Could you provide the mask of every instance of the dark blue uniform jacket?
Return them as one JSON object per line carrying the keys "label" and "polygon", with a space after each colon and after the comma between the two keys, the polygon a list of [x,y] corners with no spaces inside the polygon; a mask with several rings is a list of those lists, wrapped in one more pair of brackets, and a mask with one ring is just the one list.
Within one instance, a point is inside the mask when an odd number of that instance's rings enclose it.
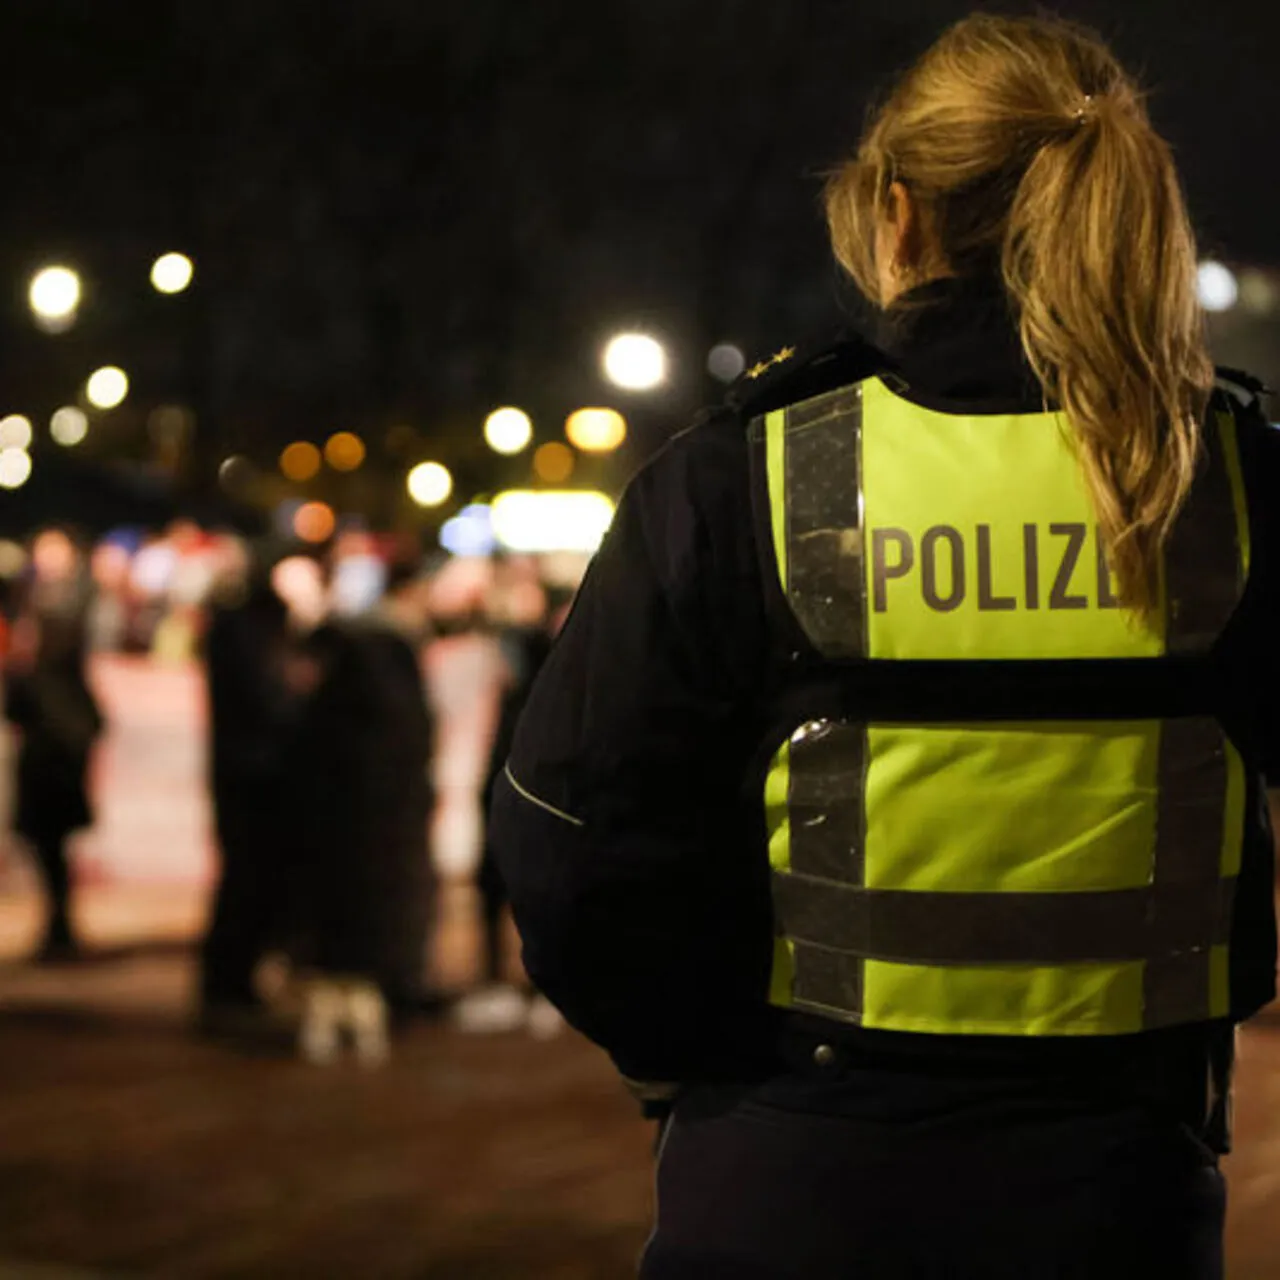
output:
{"label": "dark blue uniform jacket", "polygon": [[[930,285],[914,307],[890,315],[875,347],[852,336],[795,356],[732,390],[728,404],[673,440],[631,483],[559,640],[529,699],[491,812],[491,837],[512,898],[529,974],[576,1026],[606,1049],[625,1076],[651,1081],[765,1080],[794,1105],[916,1117],[1018,1096],[1044,1102],[1079,1089],[1138,1093],[1195,1121],[1202,1116],[1211,1027],[1097,1041],[919,1036],[867,1031],[770,1009],[765,1002],[772,938],[761,779],[780,736],[822,707],[824,671],[777,622],[755,535],[746,423],[753,415],[891,368],[916,396],[1037,410],[1043,407],[998,288],[971,281]],[[1253,559],[1248,593],[1210,663],[1150,663],[1144,679],[1110,669],[1087,677],[1064,663],[1053,701],[1102,715],[1157,715],[1197,699],[1218,713],[1252,766],[1251,821],[1232,944],[1234,1017],[1247,1017],[1273,997],[1275,965],[1272,850],[1260,778],[1265,771],[1280,782],[1280,685],[1274,677],[1280,590],[1280,437],[1257,412],[1239,431],[1251,508]],[[939,721],[960,716],[965,700],[1007,701],[1009,718],[1039,710],[992,671],[977,690],[888,675],[882,669],[840,688],[869,714],[891,713],[895,699],[923,700]],[[811,1047],[821,1041],[839,1047],[841,1071],[814,1079]]]}

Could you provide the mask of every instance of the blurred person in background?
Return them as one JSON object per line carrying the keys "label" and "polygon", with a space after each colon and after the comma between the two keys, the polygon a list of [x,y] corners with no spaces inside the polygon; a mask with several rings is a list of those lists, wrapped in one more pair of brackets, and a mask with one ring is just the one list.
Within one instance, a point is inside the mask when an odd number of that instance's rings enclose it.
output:
{"label": "blurred person in background", "polygon": [[191,521],[175,521],[166,534],[175,554],[173,570],[165,592],[163,613],[152,636],[151,654],[158,662],[180,664],[190,660],[195,656],[203,626],[203,608],[219,572],[222,555],[219,536],[205,533]]}
{"label": "blurred person in background", "polygon": [[6,576],[0,575],[0,672],[4,660],[8,653],[11,624],[10,616],[16,597],[15,585],[12,579]]}
{"label": "blurred person in background", "polygon": [[801,354],[788,347],[749,370],[721,410],[674,440],[631,484],[524,714],[495,799],[492,832],[534,979],[614,1060],[653,1113],[669,1112],[659,1158],[655,1230],[640,1270],[647,1280],[877,1277],[1221,1280],[1225,1193],[1217,1158],[1226,1150],[1234,1029],[1275,997],[1274,853],[1262,789],[1279,781],[1280,445],[1248,376],[1212,369],[1197,297],[1195,244],[1170,150],[1151,125],[1140,92],[1097,36],[1056,20],[977,15],[951,28],[901,80],[827,190],[834,252],[881,311],[877,343],[848,335]]}
{"label": "blurred person in background", "polygon": [[494,569],[488,557],[453,557],[438,563],[429,577],[426,596],[431,623],[431,637],[425,653],[427,682],[437,732],[433,778],[436,802],[431,831],[433,859],[447,880],[473,879],[483,843],[483,824],[479,801],[489,757],[489,747],[496,722],[504,666],[495,640],[482,629]]}
{"label": "blurred person in background", "polygon": [[93,824],[87,778],[90,753],[103,728],[103,718],[87,678],[87,619],[92,593],[81,552],[71,536],[61,529],[47,529],[34,536],[31,552],[31,572],[20,602],[5,664],[5,716],[21,735],[16,764],[14,829],[30,843],[46,894],[46,920],[35,958],[49,963],[76,958],[80,950],[71,918],[71,876],[66,842],[72,833]]}
{"label": "blurred person in background", "polygon": [[[14,785],[12,758],[14,736],[4,719],[0,716],[0,874],[7,873],[12,865],[9,835],[12,829],[12,809]],[[15,578],[6,571],[9,567],[0,562],[0,707],[4,706],[5,670],[9,647],[12,611],[15,607],[17,595]]]}
{"label": "blurred person in background", "polygon": [[[481,798],[482,812],[487,818],[498,779],[506,765],[519,717],[552,646],[552,602],[532,560],[505,557],[498,559],[488,601],[488,623],[496,634],[503,665],[497,715]],[[480,988],[458,1003],[454,1014],[464,1031],[499,1032],[525,1025],[542,1034],[558,1029],[559,1017],[546,1001],[510,984],[513,959],[508,953],[509,899],[488,838],[487,824],[475,880],[480,907],[481,945]]]}
{"label": "blurred person in background", "polygon": [[168,594],[178,565],[178,553],[168,534],[148,534],[143,537],[130,562],[128,588],[130,604],[124,641],[126,650],[131,653],[151,654],[157,629],[168,611]]}
{"label": "blurred person in background", "polygon": [[[411,617],[412,574],[396,569],[389,579],[391,602],[384,611],[356,619],[322,618],[299,642],[293,686],[306,698],[289,755],[285,794],[305,884],[305,963],[311,975],[306,985],[300,1041],[303,1054],[314,1062],[330,1062],[348,1038],[363,1061],[377,1062],[387,1055],[389,1025],[422,1009],[428,919],[432,897],[426,838],[431,805],[429,770],[433,734],[417,650],[406,634],[416,635],[422,624]],[[320,603],[316,614],[323,613],[326,587],[323,568],[316,560],[297,558],[292,595]]]}
{"label": "blurred person in background", "polygon": [[210,780],[221,866],[201,953],[200,1014],[202,1029],[212,1033],[250,1033],[269,1016],[255,988],[255,970],[269,948],[280,943],[286,919],[293,864],[284,792],[287,758],[300,698],[288,687],[289,611],[264,567],[250,564],[247,553],[229,559],[211,596],[204,649],[210,740]]}
{"label": "blurred person in background", "polygon": [[388,590],[387,562],[377,553],[373,536],[363,529],[356,528],[342,531],[336,539],[329,557],[330,573],[329,595],[332,613],[337,617],[357,617],[368,614],[377,608]]}
{"label": "blurred person in background", "polygon": [[89,631],[90,647],[93,652],[118,652],[124,647],[129,624],[131,552],[122,541],[106,538],[94,547],[90,557],[90,571],[95,587],[93,604],[89,617]]}
{"label": "blurred person in background", "polygon": [[391,802],[400,811],[389,829],[397,854],[393,861],[394,891],[402,897],[387,917],[391,935],[390,962],[381,983],[394,1017],[438,1013],[444,1002],[439,992],[426,981],[438,907],[439,883],[427,836],[435,804],[434,753],[438,730],[424,672],[424,649],[431,633],[427,581],[420,573],[418,560],[409,552],[404,551],[383,569],[383,595],[363,617],[356,637],[369,647],[371,660],[387,683],[387,700],[381,713],[395,723],[395,740],[401,744],[403,776]]}

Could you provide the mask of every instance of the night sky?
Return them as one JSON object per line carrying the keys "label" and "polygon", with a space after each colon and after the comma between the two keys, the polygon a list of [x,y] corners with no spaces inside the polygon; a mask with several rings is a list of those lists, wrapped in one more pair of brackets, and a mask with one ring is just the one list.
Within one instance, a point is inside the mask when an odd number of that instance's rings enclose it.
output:
{"label": "night sky", "polygon": [[[241,451],[267,467],[287,440],[358,429],[373,446],[370,465],[341,500],[369,507],[378,478],[428,455],[454,465],[464,491],[525,478],[528,459],[496,467],[479,440],[484,412],[502,402],[528,408],[543,440],[559,436],[565,412],[584,403],[615,403],[633,418],[634,447],[592,477],[609,482],[717,391],[702,367],[711,344],[729,338],[754,355],[840,322],[851,301],[828,258],[818,206],[822,173],[854,144],[870,96],[967,5],[919,0],[609,0],[476,0],[444,6],[431,0],[179,0],[166,4],[9,0],[0,11],[0,180],[0,409],[46,418],[100,362],[121,363],[135,378],[130,400],[95,432],[89,456],[148,458],[147,409],[169,400],[196,406],[201,429],[178,474],[185,486],[207,487],[220,457]],[[1204,248],[1230,260],[1280,263],[1275,137],[1280,120],[1280,21],[1271,5],[1125,2],[1061,4],[1059,11],[1096,23],[1154,92],[1152,112],[1179,152]],[[676,360],[668,389],[640,400],[607,390],[597,370],[602,339],[621,326],[643,326],[667,342]],[[32,268],[65,259],[84,273],[88,294],[76,330],[55,339],[32,331],[24,295]],[[196,287],[177,298],[159,298],[146,283],[151,259],[171,248],[196,258]]]}

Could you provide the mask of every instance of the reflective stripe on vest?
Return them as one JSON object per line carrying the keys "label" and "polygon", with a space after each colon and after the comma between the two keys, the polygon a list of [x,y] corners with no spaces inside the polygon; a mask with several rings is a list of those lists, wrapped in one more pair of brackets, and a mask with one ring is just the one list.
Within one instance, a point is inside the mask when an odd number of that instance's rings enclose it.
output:
{"label": "reflective stripe on vest", "polygon": [[[1120,1034],[1222,1016],[1229,1000],[1228,939],[1244,829],[1244,764],[1215,721],[1198,719],[904,725],[823,720],[799,727],[777,753],[767,782],[766,800],[777,929],[771,1000],[871,1027],[942,1033],[1045,1035]],[[1235,611],[1248,569],[1248,524],[1232,417],[1218,413],[1206,433],[1206,459],[1162,559],[1160,621],[1144,629],[1119,609],[1070,437],[1059,415],[957,416],[918,407],[874,379],[768,415],[764,427],[774,554],[789,606],[816,649],[832,660],[1149,658],[1206,651]]]}

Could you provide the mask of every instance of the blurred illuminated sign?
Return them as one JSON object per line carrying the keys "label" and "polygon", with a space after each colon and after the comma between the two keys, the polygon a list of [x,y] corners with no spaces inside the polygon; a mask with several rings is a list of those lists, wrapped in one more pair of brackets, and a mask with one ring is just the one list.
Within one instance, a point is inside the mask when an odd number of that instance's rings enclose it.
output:
{"label": "blurred illuminated sign", "polygon": [[498,543],[508,550],[532,553],[567,551],[591,552],[597,549],[612,520],[614,505],[606,495],[592,491],[526,491],[514,490],[499,494],[492,503],[491,516],[494,534]]}

